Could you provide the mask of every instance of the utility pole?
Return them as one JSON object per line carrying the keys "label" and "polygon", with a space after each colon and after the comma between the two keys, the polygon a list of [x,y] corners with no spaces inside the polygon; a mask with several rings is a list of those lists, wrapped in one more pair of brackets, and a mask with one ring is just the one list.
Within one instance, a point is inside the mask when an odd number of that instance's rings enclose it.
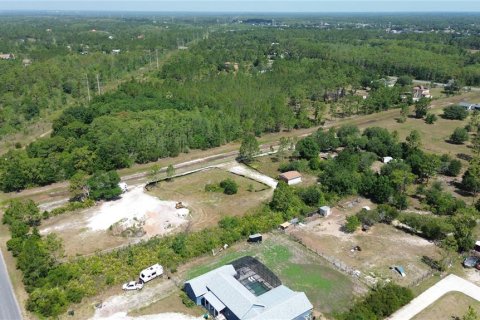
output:
{"label": "utility pole", "polygon": [[99,79],[99,74],[97,74],[96,77],[97,81],[98,95],[102,94],[101,93],[101,91]]}
{"label": "utility pole", "polygon": [[89,85],[88,75],[86,73],[85,75],[86,79],[87,87],[88,100],[90,103],[91,99]]}
{"label": "utility pole", "polygon": [[157,71],[159,68],[159,64],[158,53],[158,49],[155,49],[156,55],[156,67]]}

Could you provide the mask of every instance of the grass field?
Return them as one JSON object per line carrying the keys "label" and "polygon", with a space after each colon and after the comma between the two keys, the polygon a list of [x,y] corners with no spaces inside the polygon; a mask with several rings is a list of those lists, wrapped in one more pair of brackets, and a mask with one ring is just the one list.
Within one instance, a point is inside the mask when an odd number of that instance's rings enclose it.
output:
{"label": "grass field", "polygon": [[[158,197],[163,200],[172,200],[181,201],[189,207],[192,216],[190,228],[197,230],[216,224],[224,215],[242,215],[252,209],[257,207],[263,202],[268,200],[273,192],[269,187],[250,179],[235,175],[220,169],[212,169],[207,171],[199,172],[185,176],[176,178],[171,181],[165,181],[150,189],[150,193]],[[218,183],[227,178],[233,179],[238,185],[238,193],[234,195],[226,195],[221,192],[206,192],[205,187],[207,184]]]}
{"label": "grass field", "polygon": [[274,272],[284,284],[296,291],[304,291],[316,310],[325,314],[329,314],[347,309],[357,293],[365,292],[365,287],[353,282],[349,277],[333,269],[327,262],[298,243],[291,240],[283,234],[269,234],[262,244],[240,244],[215,257],[209,258],[201,264],[189,268],[185,273],[185,278],[189,279],[195,277],[247,255],[256,257]]}
{"label": "grass field", "polygon": [[459,292],[452,292],[445,295],[439,299],[433,304],[428,307],[414,317],[413,320],[433,319],[438,320],[448,320],[457,319],[461,319],[467,311],[469,306],[471,306],[476,310],[477,314],[480,314],[480,302],[477,301]]}

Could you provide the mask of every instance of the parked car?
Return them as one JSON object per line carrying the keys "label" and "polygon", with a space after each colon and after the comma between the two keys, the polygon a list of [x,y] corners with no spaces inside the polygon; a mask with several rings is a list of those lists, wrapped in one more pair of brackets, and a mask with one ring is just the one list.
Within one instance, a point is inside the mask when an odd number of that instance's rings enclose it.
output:
{"label": "parked car", "polygon": [[143,287],[143,282],[142,282],[131,281],[124,284],[123,283],[122,289],[126,291],[135,290],[141,290]]}
{"label": "parked car", "polygon": [[476,267],[477,264],[480,260],[478,257],[472,256],[468,256],[463,262],[463,266],[467,268],[471,268]]}
{"label": "parked car", "polygon": [[476,265],[475,266],[476,269],[479,270],[480,270],[480,261],[477,261]]}

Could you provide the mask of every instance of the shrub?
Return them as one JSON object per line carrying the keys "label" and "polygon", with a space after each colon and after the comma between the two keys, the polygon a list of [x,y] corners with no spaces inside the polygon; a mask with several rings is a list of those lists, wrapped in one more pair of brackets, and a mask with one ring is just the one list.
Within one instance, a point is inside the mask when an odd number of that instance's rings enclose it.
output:
{"label": "shrub", "polygon": [[352,215],[352,216],[347,217],[345,226],[344,227],[345,232],[349,233],[353,233],[354,232],[360,227],[361,223],[359,219],[356,215]]}
{"label": "shrub", "polygon": [[191,308],[195,306],[196,304],[189,298],[185,292],[181,291],[179,295],[181,299],[183,304],[188,308]]}
{"label": "shrub", "polygon": [[50,216],[54,216],[62,214],[70,211],[74,211],[80,209],[88,208],[93,206],[95,205],[95,201],[91,199],[86,199],[86,200],[82,202],[78,201],[70,202],[65,205],[64,206],[53,209],[48,215],[44,215],[44,219],[46,219]]}
{"label": "shrub", "polygon": [[315,157],[318,157],[319,151],[319,147],[313,137],[306,137],[298,142],[296,146],[295,150],[298,151],[299,155],[302,159],[306,159],[309,160]]}
{"label": "shrub", "polygon": [[428,113],[425,119],[425,122],[428,124],[434,124],[438,119],[438,117],[434,114],[429,113],[429,115]]}
{"label": "shrub", "polygon": [[392,314],[403,306],[410,302],[413,298],[413,294],[410,289],[402,287],[392,283],[390,283],[384,286],[372,289],[368,295],[362,300],[354,304],[354,306],[347,312],[340,315],[338,319],[345,320],[361,320],[365,319],[374,320],[384,319]]}
{"label": "shrub", "polygon": [[301,160],[294,161],[287,163],[281,164],[279,167],[279,171],[281,172],[294,171],[304,172],[308,171],[309,167],[309,161],[303,159]]}
{"label": "shrub", "polygon": [[442,116],[446,119],[457,120],[463,120],[468,117],[468,112],[464,107],[457,105],[453,105],[445,108],[444,107],[444,112]]}
{"label": "shrub", "polygon": [[448,165],[445,170],[445,175],[455,177],[453,176],[457,176],[460,172],[462,167],[462,164],[460,160],[454,159]]}
{"label": "shrub", "polygon": [[468,135],[468,131],[464,128],[456,128],[450,137],[450,142],[456,144],[462,144],[467,141],[468,141],[469,136]]}
{"label": "shrub", "polygon": [[223,188],[223,192],[228,195],[232,195],[237,193],[238,189],[238,187],[237,183],[233,180],[229,178],[226,179],[220,182],[220,187]]}
{"label": "shrub", "polygon": [[325,203],[324,195],[323,194],[319,187],[315,186],[311,186],[306,188],[298,190],[298,194],[304,203],[309,206],[317,206],[321,204]]}
{"label": "shrub", "polygon": [[113,199],[119,196],[123,192],[118,185],[120,181],[120,177],[116,171],[111,171],[107,172],[103,171],[97,171],[87,181],[87,185],[89,189],[89,198],[96,200],[103,200],[101,199],[109,200]]}
{"label": "shrub", "polygon": [[210,183],[205,185],[205,191],[208,192],[221,192],[223,191],[219,184],[217,183]]}

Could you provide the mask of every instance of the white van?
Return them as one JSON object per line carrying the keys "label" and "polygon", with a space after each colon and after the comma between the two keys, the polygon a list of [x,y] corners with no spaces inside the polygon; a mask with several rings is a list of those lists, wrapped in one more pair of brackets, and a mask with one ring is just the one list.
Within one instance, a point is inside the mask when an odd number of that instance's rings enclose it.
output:
{"label": "white van", "polygon": [[141,271],[139,278],[144,282],[147,282],[153,279],[162,275],[163,275],[163,268],[161,265],[157,264],[154,265]]}

